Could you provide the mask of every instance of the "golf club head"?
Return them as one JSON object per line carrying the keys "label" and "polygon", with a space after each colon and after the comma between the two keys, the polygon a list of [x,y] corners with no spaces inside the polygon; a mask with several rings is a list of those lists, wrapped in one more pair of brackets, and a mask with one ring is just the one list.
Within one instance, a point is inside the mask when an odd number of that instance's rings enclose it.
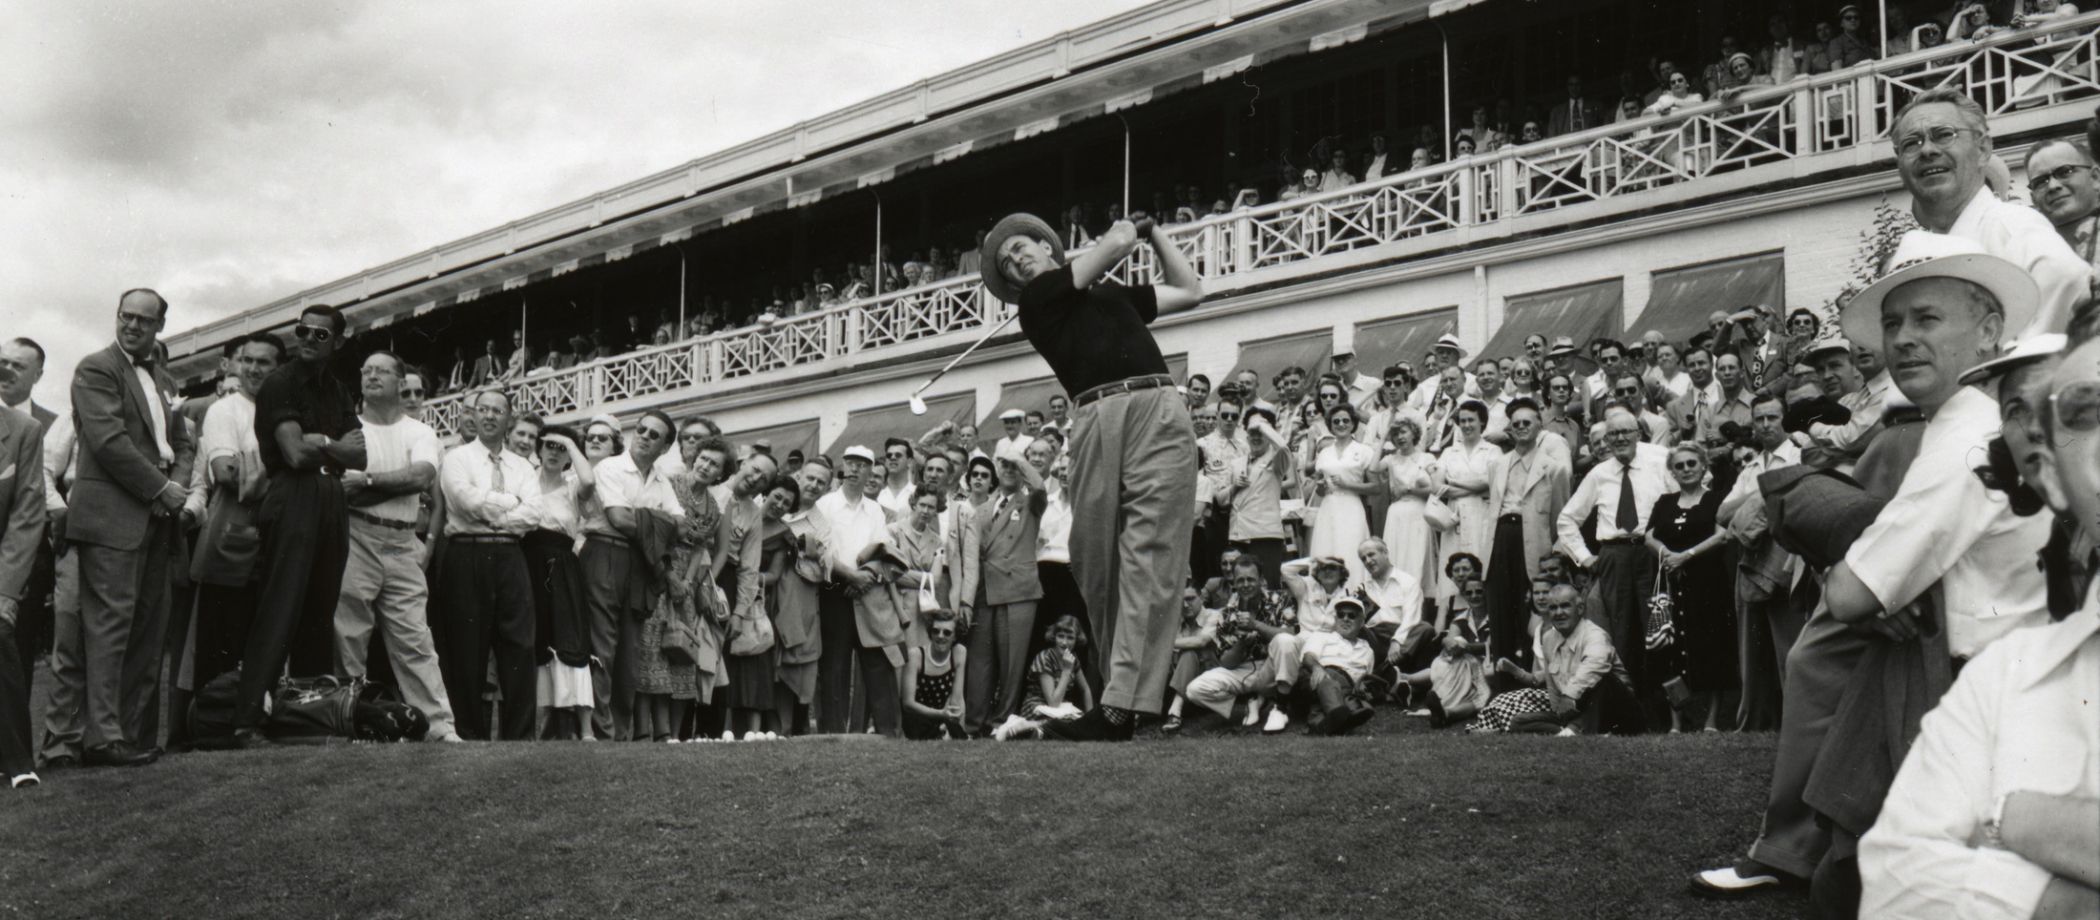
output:
{"label": "golf club head", "polygon": [[917,415],[923,415],[927,413],[928,409],[926,402],[921,398],[919,394],[913,393],[909,399],[909,407],[912,414]]}

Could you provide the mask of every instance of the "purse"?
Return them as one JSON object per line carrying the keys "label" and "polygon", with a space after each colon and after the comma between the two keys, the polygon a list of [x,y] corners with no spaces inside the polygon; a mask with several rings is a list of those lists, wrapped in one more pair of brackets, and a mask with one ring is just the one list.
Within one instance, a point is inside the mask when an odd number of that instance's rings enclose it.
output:
{"label": "purse", "polygon": [[761,607],[752,612],[736,615],[731,622],[731,634],[729,644],[729,654],[737,656],[749,656],[763,653],[772,649],[776,641],[776,634],[770,619]]}
{"label": "purse", "polygon": [[1669,586],[1672,574],[1662,572],[1658,561],[1657,592],[1647,601],[1645,613],[1645,646],[1648,651],[1659,651],[1672,645],[1676,640],[1674,621],[1676,610]]}
{"label": "purse", "polygon": [[699,642],[696,628],[689,622],[660,611],[644,627],[645,632],[653,627],[660,633],[659,648],[667,661],[677,664],[696,664]]}
{"label": "purse", "polygon": [[1426,522],[1435,530],[1442,532],[1456,531],[1458,524],[1457,515],[1440,496],[1431,496],[1425,500],[1422,514]]}
{"label": "purse", "polygon": [[932,614],[945,608],[935,587],[945,559],[945,546],[937,554],[934,562],[923,578],[916,592],[918,613],[922,615]]}

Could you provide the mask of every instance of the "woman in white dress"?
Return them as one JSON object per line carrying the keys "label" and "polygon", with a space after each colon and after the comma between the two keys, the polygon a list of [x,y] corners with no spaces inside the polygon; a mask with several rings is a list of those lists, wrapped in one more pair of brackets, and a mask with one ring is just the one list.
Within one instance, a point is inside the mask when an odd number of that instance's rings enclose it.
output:
{"label": "woman in white dress", "polygon": [[[1442,484],[1440,495],[1457,519],[1457,529],[1444,534],[1438,560],[1440,573],[1454,554],[1464,552],[1484,559],[1494,526],[1487,499],[1494,464],[1502,453],[1500,448],[1482,439],[1488,416],[1488,408],[1478,400],[1465,400],[1453,414],[1457,437],[1441,454],[1438,463]],[[1455,597],[1460,587],[1444,579],[1440,597]]]}
{"label": "woman in white dress", "polygon": [[1355,407],[1343,402],[1327,410],[1325,417],[1332,439],[1322,446],[1314,464],[1321,501],[1313,524],[1309,555],[1316,558],[1327,556],[1339,557],[1346,561],[1352,580],[1360,580],[1365,576],[1356,550],[1370,534],[1368,519],[1362,497],[1373,489],[1369,476],[1378,459],[1375,450],[1354,437],[1361,420]]}
{"label": "woman in white dress", "polygon": [[1392,448],[1381,464],[1393,500],[1387,511],[1383,535],[1395,568],[1415,577],[1420,584],[1427,584],[1432,562],[1433,533],[1423,514],[1424,502],[1434,493],[1436,468],[1434,458],[1420,449],[1421,426],[1412,416],[1399,415],[1389,425],[1387,439]]}

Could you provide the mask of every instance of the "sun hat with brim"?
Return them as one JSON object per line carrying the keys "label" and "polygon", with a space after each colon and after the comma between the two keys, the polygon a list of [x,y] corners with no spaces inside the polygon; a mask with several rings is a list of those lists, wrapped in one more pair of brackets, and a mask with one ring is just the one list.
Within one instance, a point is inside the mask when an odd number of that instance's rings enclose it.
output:
{"label": "sun hat with brim", "polygon": [[1556,359],[1566,357],[1581,357],[1581,352],[1574,344],[1570,337],[1562,336],[1555,339],[1546,355],[1547,359]]}
{"label": "sun hat with brim", "polygon": [[1440,337],[1432,347],[1436,350],[1450,350],[1458,352],[1462,357],[1467,353],[1455,335],[1447,334]]}
{"label": "sun hat with brim", "polygon": [[1960,375],[1959,382],[1964,385],[1971,385],[1994,379],[2020,367],[2035,363],[2064,351],[2068,344],[2068,336],[2060,333],[2045,333],[2028,337],[2017,344],[2005,354],[1972,367]]}
{"label": "sun hat with brim", "polygon": [[1816,340],[1801,356],[1804,360],[1814,361],[1820,355],[1834,351],[1842,352],[1850,356],[1853,352],[1853,345],[1844,337],[1826,336]]}
{"label": "sun hat with brim", "polygon": [[2038,311],[2039,288],[2030,276],[2016,264],[1984,252],[1980,245],[1969,239],[1914,229],[1903,236],[1890,261],[1892,268],[1883,277],[1853,298],[1846,306],[1841,317],[1842,333],[1855,344],[1879,353],[1885,351],[1881,325],[1881,306],[1891,292],[1915,280],[1942,277],[1966,280],[1983,288],[1995,298],[2004,314],[2002,346],[2024,332]]}
{"label": "sun hat with brim", "polygon": [[1066,258],[1065,247],[1058,233],[1047,223],[1032,214],[1016,213],[1002,219],[989,231],[980,247],[980,271],[982,283],[993,296],[1005,303],[1017,303],[1020,291],[999,269],[999,253],[1005,241],[1016,234],[1025,235],[1045,241],[1050,246],[1054,260],[1062,264]]}
{"label": "sun hat with brim", "polygon": [[872,451],[867,447],[857,444],[845,448],[841,455],[843,459],[859,459],[872,464],[877,461]]}

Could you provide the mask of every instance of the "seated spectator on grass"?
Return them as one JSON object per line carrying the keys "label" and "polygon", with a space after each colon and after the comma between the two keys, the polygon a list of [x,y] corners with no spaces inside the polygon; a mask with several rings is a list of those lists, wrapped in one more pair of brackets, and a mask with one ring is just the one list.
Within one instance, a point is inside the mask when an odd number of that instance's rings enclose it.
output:
{"label": "seated spectator on grass", "polygon": [[1026,690],[1019,713],[1027,719],[1039,721],[1076,719],[1094,706],[1094,694],[1076,657],[1085,645],[1078,617],[1066,613],[1050,625],[1045,636],[1048,646],[1035,656],[1028,667],[1024,683]]}
{"label": "seated spectator on grass", "polygon": [[1294,677],[1285,678],[1280,671],[1274,694],[1281,700],[1297,695],[1310,697],[1313,707],[1309,730],[1314,734],[1343,735],[1359,727],[1373,717],[1375,711],[1361,695],[1361,688],[1368,678],[1375,659],[1370,644],[1364,639],[1365,604],[1355,596],[1338,597],[1333,606],[1334,630],[1301,637],[1300,662]]}
{"label": "seated spectator on grass", "polygon": [[[1216,636],[1220,651],[1219,666],[1197,676],[1187,687],[1186,699],[1228,720],[1239,698],[1267,692],[1275,683],[1280,659],[1290,659],[1300,650],[1296,630],[1297,611],[1290,595],[1267,585],[1258,562],[1244,555],[1233,568],[1233,595],[1221,612]],[[1262,705],[1258,698],[1250,707],[1245,725],[1252,725],[1261,719]],[[1277,732],[1283,730],[1289,719],[1280,712],[1271,718]]]}
{"label": "seated spectator on grass", "polygon": [[1423,596],[1419,579],[1394,565],[1386,541],[1373,537],[1362,542],[1357,553],[1366,573],[1358,591],[1375,605],[1367,623],[1367,640],[1371,642],[1378,661],[1396,666],[1403,673],[1420,669],[1435,652],[1435,628],[1423,619]]}
{"label": "seated spectator on grass", "polygon": [[902,712],[904,736],[913,740],[956,740],[966,738],[962,725],[965,703],[963,683],[957,679],[964,671],[968,649],[956,643],[958,624],[953,611],[937,610],[924,616],[926,637],[924,644],[908,646],[903,679]]}
{"label": "seated spectator on grass", "polygon": [[1492,698],[1469,731],[1531,732],[1567,735],[1603,732],[1637,734],[1642,730],[1642,716],[1631,690],[1631,679],[1608,634],[1581,614],[1581,598],[1573,585],[1561,584],[1553,586],[1546,600],[1546,623],[1535,632],[1536,666],[1528,672],[1506,659],[1498,660],[1495,671],[1524,687]]}
{"label": "seated spectator on grass", "polygon": [[[1468,622],[1462,618],[1436,643],[1435,654],[1425,671],[1407,674],[1409,685],[1427,693],[1418,693],[1433,729],[1468,722],[1476,717],[1493,696],[1486,660],[1488,646],[1484,638],[1473,633]],[[1542,574],[1532,579],[1530,593],[1526,600],[1527,616],[1533,632],[1541,621],[1538,613],[1555,582]],[[1486,582],[1479,581],[1479,590],[1484,599]]]}
{"label": "seated spectator on grass", "polygon": [[1172,732],[1181,729],[1185,695],[1189,684],[1197,675],[1217,666],[1217,634],[1220,621],[1220,610],[1206,606],[1202,596],[1194,586],[1185,586],[1183,594],[1182,615],[1174,642],[1173,666],[1169,684],[1171,697],[1162,730]]}
{"label": "seated spectator on grass", "polygon": [[1300,559],[1285,563],[1281,569],[1283,586],[1296,598],[1301,633],[1332,631],[1333,627],[1331,603],[1353,591],[1347,566],[1342,559],[1330,556],[1310,559]]}

